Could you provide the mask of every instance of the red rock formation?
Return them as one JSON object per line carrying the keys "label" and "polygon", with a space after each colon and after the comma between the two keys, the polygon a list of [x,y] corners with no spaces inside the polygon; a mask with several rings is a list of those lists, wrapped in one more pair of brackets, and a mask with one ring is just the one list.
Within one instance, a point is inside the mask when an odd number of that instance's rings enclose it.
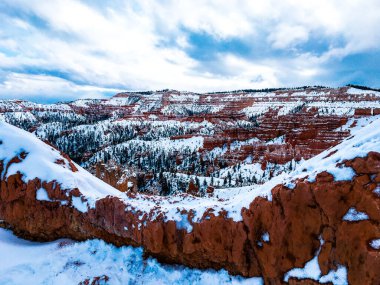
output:
{"label": "red rock formation", "polygon": [[[205,213],[201,221],[192,223],[192,232],[177,228],[176,221],[166,221],[159,215],[154,219],[149,219],[146,215],[140,220],[141,211],[125,211],[126,204],[117,198],[109,197],[98,200],[95,207],[83,213],[72,207],[72,198],[82,196],[78,190],[74,189],[65,194],[57,183],[41,181],[37,178],[24,184],[21,174],[12,175],[1,181],[0,206],[0,219],[11,225],[16,234],[26,238],[46,241],[64,237],[80,240],[91,238],[100,238],[117,245],[126,245],[143,246],[146,252],[164,262],[184,264],[188,266],[202,268],[225,268],[231,273],[246,276],[263,276],[266,284],[281,284],[285,273],[296,267],[301,267],[316,255],[317,250],[321,247],[318,260],[323,275],[340,265],[348,267],[348,281],[352,284],[376,284],[380,278],[380,251],[369,246],[370,240],[380,238],[380,199],[374,191],[380,182],[380,154],[372,152],[366,157],[344,162],[353,168],[356,173],[352,181],[334,181],[333,176],[325,172],[319,174],[314,182],[299,180],[293,190],[280,184],[272,190],[272,201],[259,197],[252,201],[248,209],[242,209],[243,221],[235,222],[224,215],[215,216],[211,210]],[[352,222],[341,219],[352,206],[371,217],[367,220]],[[51,201],[36,201],[36,190],[42,186],[46,189]],[[303,281],[291,280],[289,284],[315,284],[311,281]],[[268,233],[270,238],[264,241],[263,233]],[[0,173],[9,166],[0,165]],[[9,163],[18,163],[16,158]],[[191,218],[192,212],[185,213]],[[325,241],[321,246],[320,238]]]}
{"label": "red rock formation", "polygon": [[188,187],[187,193],[191,195],[195,195],[194,196],[198,194],[199,193],[199,189],[197,185],[195,184],[193,180],[191,180]]}
{"label": "red rock formation", "polygon": [[122,192],[125,192],[129,190],[133,192],[137,192],[137,180],[136,176],[129,173],[128,170],[123,169],[112,161],[111,161],[106,165],[101,163],[95,164],[95,176]]}

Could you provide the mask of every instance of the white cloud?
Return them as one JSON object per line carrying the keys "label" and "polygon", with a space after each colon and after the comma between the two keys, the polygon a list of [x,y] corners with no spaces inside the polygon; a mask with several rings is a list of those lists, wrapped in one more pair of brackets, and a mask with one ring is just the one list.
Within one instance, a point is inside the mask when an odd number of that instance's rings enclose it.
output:
{"label": "white cloud", "polygon": [[308,37],[308,33],[306,29],[304,27],[300,26],[291,26],[286,24],[284,25],[280,25],[276,27],[275,26],[275,31],[271,34],[270,35],[268,39],[273,45],[273,47],[280,49],[286,48],[297,44],[300,43],[307,41]]}
{"label": "white cloud", "polygon": [[52,76],[42,75],[35,75],[15,73],[9,73],[0,85],[0,98],[6,99],[9,98],[40,99],[47,101],[50,99],[59,99],[66,100],[76,98],[100,98],[104,97],[104,93],[115,93],[121,91],[117,89],[111,89],[96,87],[85,85],[78,85],[66,80]]}
{"label": "white cloud", "polygon": [[[143,0],[119,1],[114,6],[112,1],[100,2],[101,7],[95,7],[78,0],[2,0],[10,7],[28,15],[35,15],[44,22],[44,26],[3,13],[0,22],[0,69],[10,73],[7,80],[22,85],[30,82],[14,78],[14,74],[27,73],[29,69],[58,71],[69,75],[75,81],[85,82],[88,86],[97,86],[135,89],[153,89],[172,88],[199,91],[246,88],[257,88],[312,83],[314,78],[326,73],[325,66],[333,58],[340,58],[351,54],[380,48],[380,35],[377,31],[380,24],[380,2],[376,0],[346,0],[343,4],[338,0],[300,0],[266,1],[236,0],[227,1],[207,0],[178,1],[174,0],[156,1]],[[215,50],[213,62],[217,68],[208,68],[206,72],[200,67],[206,63],[191,57],[187,51],[193,47],[188,35],[189,31],[195,33],[202,33],[222,42],[229,39],[239,39],[252,48],[253,56],[258,42],[263,43],[261,49],[291,51],[288,56],[276,57],[269,53],[262,57],[240,56],[238,52],[233,53],[227,49],[224,53]],[[320,55],[298,49],[298,45],[318,36],[331,46]],[[59,86],[56,92],[62,94],[63,88],[70,88],[76,97],[82,90],[75,85],[67,87],[70,81],[57,82],[50,80]],[[30,89],[15,89],[21,95]],[[0,89],[0,95],[4,96],[4,92]]]}

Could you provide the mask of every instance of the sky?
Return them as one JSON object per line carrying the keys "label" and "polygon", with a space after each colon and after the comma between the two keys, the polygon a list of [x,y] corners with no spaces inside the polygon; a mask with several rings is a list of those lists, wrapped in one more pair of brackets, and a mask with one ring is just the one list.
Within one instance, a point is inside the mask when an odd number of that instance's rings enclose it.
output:
{"label": "sky", "polygon": [[131,91],[173,89],[199,92],[280,87],[291,87],[308,85],[341,86],[348,84],[365,85],[376,88],[380,87],[380,0],[227,0],[159,0],[0,0],[0,99],[16,98],[44,102],[66,101],[82,98],[100,98],[110,96],[121,91]]}

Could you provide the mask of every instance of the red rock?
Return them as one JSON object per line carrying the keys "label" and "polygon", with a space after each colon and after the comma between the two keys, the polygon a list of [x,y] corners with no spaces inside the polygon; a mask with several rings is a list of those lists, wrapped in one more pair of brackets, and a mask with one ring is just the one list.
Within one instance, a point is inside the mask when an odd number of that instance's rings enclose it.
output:
{"label": "red rock", "polygon": [[[376,176],[363,174],[355,176],[352,181],[335,182],[328,173],[320,173],[315,182],[298,181],[292,191],[281,185],[272,190],[273,200],[269,201],[264,198],[256,198],[247,209],[242,210],[243,222],[235,222],[224,215],[206,214],[200,222],[192,224],[193,229],[189,234],[183,229],[178,229],[174,221],[165,222],[161,215],[145,224],[139,219],[140,213],[125,212],[126,205],[117,198],[105,198],[98,201],[95,208],[83,214],[72,207],[35,199],[35,192],[43,183],[50,197],[56,199],[65,197],[59,195],[59,186],[52,188],[53,183],[42,182],[36,179],[24,184],[19,174],[12,175],[6,180],[1,181],[0,210],[0,218],[5,220],[19,236],[35,240],[45,241],[65,237],[81,240],[89,238],[100,238],[117,245],[142,245],[147,253],[165,262],[182,264],[193,267],[204,268],[225,268],[231,273],[246,276],[263,276],[267,284],[280,284],[284,274],[294,267],[302,267],[315,256],[320,245],[319,236],[325,240],[318,258],[322,272],[326,273],[338,265],[347,266],[349,284],[375,284],[380,278],[380,252],[368,247],[369,240],[380,237],[379,218],[380,199],[373,199],[372,193],[366,189]],[[378,175],[380,170],[376,168],[380,160],[379,153],[371,153],[366,157],[347,162],[360,171]],[[341,219],[351,206],[368,214],[372,220],[356,222],[346,222]],[[269,233],[270,241],[258,244],[264,231]],[[291,279],[290,284],[314,284],[311,280],[298,281]],[[72,195],[80,195],[77,190],[70,192],[69,201]],[[142,230],[135,230],[140,223]],[[370,169],[371,165],[375,167],[376,171]],[[131,230],[124,230],[125,225]]]}

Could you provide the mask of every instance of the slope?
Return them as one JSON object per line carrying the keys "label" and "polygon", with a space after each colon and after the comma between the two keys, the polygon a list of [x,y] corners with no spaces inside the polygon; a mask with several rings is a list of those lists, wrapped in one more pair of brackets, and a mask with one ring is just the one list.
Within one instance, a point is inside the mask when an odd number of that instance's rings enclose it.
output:
{"label": "slope", "polygon": [[379,221],[380,139],[380,120],[376,120],[339,145],[303,163],[291,174],[283,174],[260,186],[224,190],[225,200],[215,197],[199,198],[186,195],[165,198],[146,195],[120,192],[99,181],[53,149],[39,141],[33,135],[1,122],[0,132],[1,187],[0,216],[16,233],[25,237],[42,240],[51,240],[62,237],[69,237],[80,240],[96,237],[118,245],[142,245],[147,253],[165,262],[173,262],[201,268],[226,268],[229,272],[246,276],[262,276],[267,284],[278,284],[294,275],[294,268],[307,267],[308,262],[317,256],[320,273],[313,278],[320,281],[336,278],[342,267],[347,268],[348,280],[353,284],[364,280],[369,283],[378,280],[379,252],[375,245],[380,236]]}

